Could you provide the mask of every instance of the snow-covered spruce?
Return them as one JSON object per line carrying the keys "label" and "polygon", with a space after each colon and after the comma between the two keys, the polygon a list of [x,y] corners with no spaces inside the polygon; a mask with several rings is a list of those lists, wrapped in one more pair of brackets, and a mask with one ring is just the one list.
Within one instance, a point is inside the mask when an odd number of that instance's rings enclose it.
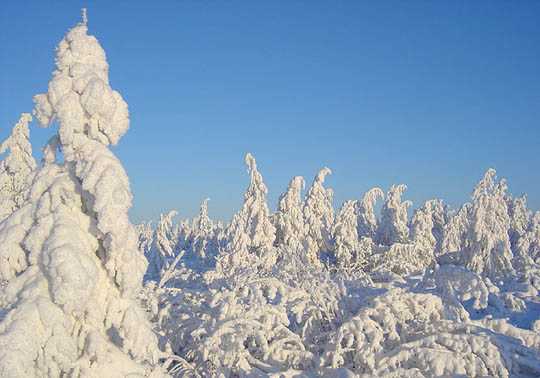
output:
{"label": "snow-covered spruce", "polygon": [[[42,126],[48,127],[54,119],[58,122],[58,135],[49,146],[45,165],[36,172],[26,203],[0,224],[0,255],[12,254],[8,269],[1,269],[1,279],[8,280],[7,286],[1,290],[0,306],[5,312],[0,323],[0,370],[8,377],[49,376],[97,376],[124,377],[130,375],[148,376],[161,374],[155,367],[160,356],[156,338],[137,299],[146,265],[145,258],[137,251],[137,235],[126,214],[132,202],[128,178],[120,162],[108,148],[109,144],[116,144],[129,127],[127,106],[120,94],[110,87],[105,53],[95,37],[88,35],[85,16],[83,21],[68,32],[57,48],[56,65],[47,93],[35,96],[35,114]],[[55,146],[64,154],[64,163],[54,162]]]}

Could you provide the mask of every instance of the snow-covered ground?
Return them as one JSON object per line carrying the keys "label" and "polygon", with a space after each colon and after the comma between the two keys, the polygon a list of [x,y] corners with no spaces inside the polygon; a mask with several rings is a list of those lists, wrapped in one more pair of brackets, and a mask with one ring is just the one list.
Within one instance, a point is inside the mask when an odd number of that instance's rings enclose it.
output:
{"label": "snow-covered ground", "polygon": [[[253,155],[245,155],[249,179],[243,205],[228,225],[210,219],[208,199],[202,203],[197,218],[177,220],[175,210],[161,216],[155,224],[131,225],[128,215],[132,197],[127,174],[108,146],[118,143],[129,127],[127,104],[109,83],[106,56],[98,41],[88,33],[86,17],[68,32],[57,48],[56,69],[44,94],[36,95],[33,115],[43,127],[59,124],[44,149],[44,160],[38,164],[32,156],[29,123],[33,117],[25,112],[0,150],[7,155],[0,163],[0,377],[124,377],[129,376],[248,377],[536,377],[540,376],[540,216],[527,209],[525,197],[513,198],[504,179],[500,181],[490,168],[472,192],[470,202],[451,210],[441,200],[430,200],[409,215],[410,201],[403,201],[406,185],[393,185],[386,194],[379,188],[370,189],[361,199],[349,200],[335,213],[332,190],[324,186],[331,169],[322,167],[307,191],[303,177],[293,177],[275,212],[267,206],[267,189]],[[379,214],[375,211],[378,200],[383,200]]]}

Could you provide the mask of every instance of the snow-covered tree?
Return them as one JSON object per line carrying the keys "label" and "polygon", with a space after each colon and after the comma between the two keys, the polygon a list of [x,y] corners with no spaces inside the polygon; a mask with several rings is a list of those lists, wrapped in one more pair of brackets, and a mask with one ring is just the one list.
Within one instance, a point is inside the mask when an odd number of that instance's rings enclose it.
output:
{"label": "snow-covered tree", "polygon": [[178,253],[178,235],[173,223],[173,219],[178,213],[174,209],[165,214],[160,214],[160,220],[157,225],[150,250],[147,257],[149,264],[147,273],[147,277],[150,279],[159,280],[163,271],[167,269],[169,265],[174,259]]}
{"label": "snow-covered tree", "polygon": [[469,233],[470,247],[464,250],[463,258],[467,268],[477,273],[495,280],[500,280],[508,277],[514,273],[512,262],[513,256],[508,231],[510,227],[510,218],[505,198],[507,194],[507,185],[504,179],[497,182],[495,169],[489,169],[474,190],[472,197],[471,219],[469,227]]}
{"label": "snow-covered tree", "polygon": [[429,250],[434,251],[437,242],[433,230],[435,225],[434,222],[434,214],[437,204],[441,201],[435,200],[429,200],[420,208],[418,208],[414,213],[411,222],[411,240],[420,247]]}
{"label": "snow-covered tree", "polygon": [[[411,241],[415,246],[419,261],[418,268],[425,268],[430,265],[434,258],[437,247],[437,243],[441,241],[444,222],[444,208],[441,200],[427,200],[423,206],[415,211],[411,221]],[[439,236],[439,239],[435,236]]]}
{"label": "snow-covered tree", "polygon": [[213,228],[213,224],[208,214],[208,206],[209,198],[207,198],[201,202],[198,216],[194,219],[192,231],[201,234],[207,234],[211,232]]}
{"label": "snow-covered tree", "polygon": [[277,214],[275,215],[276,235],[275,246],[281,246],[292,251],[302,247],[305,231],[304,220],[302,210],[302,201],[301,194],[305,183],[303,177],[297,176],[290,181],[287,191],[280,196]]}
{"label": "snow-covered tree", "polygon": [[515,198],[508,195],[506,199],[510,221],[509,235],[512,251],[517,251],[518,249],[519,240],[525,235],[532,219],[532,214],[530,210],[528,210],[525,195]]}
{"label": "snow-covered tree", "polygon": [[331,174],[331,170],[325,167],[318,172],[308,192],[304,203],[303,212],[306,231],[306,253],[307,261],[318,266],[321,263],[319,257],[321,253],[332,251],[331,236],[332,226],[334,222],[333,195],[333,189],[323,187],[326,175]]}
{"label": "snow-covered tree", "polygon": [[463,250],[469,248],[468,232],[470,225],[470,215],[472,211],[472,207],[471,203],[465,203],[456,213],[449,217],[448,223],[444,226],[443,239],[440,250],[437,251],[439,255],[445,254],[449,252],[458,252]]}
{"label": "snow-covered tree", "polygon": [[240,211],[235,214],[228,229],[228,242],[225,253],[218,257],[218,270],[224,273],[230,273],[234,269],[248,266],[253,268],[260,267],[264,269],[270,269],[275,262],[276,256],[273,246],[275,238],[275,228],[270,219],[270,212],[266,201],[267,189],[262,177],[257,168],[255,159],[249,152],[244,158],[250,175],[250,183],[244,195],[244,202]]}
{"label": "snow-covered tree", "polygon": [[530,265],[530,261],[534,261],[538,264],[540,264],[540,210],[534,214],[523,236],[519,240],[516,247],[516,255],[522,260],[520,264],[526,265]]}
{"label": "snow-covered tree", "polygon": [[12,130],[11,134],[5,141],[0,144],[0,154],[8,152],[4,160],[0,161],[0,222],[17,209],[21,207],[26,199],[29,186],[31,182],[32,175],[37,166],[32,154],[32,147],[29,138],[29,131],[28,124],[32,119],[31,115],[27,113],[23,113],[18,122]]}
{"label": "snow-covered tree", "polygon": [[207,197],[201,204],[198,216],[194,219],[191,234],[191,249],[193,255],[203,260],[216,255],[218,251],[218,242],[214,230],[215,228],[213,223],[208,214],[208,203],[209,199]]}
{"label": "snow-covered tree", "polygon": [[[54,118],[58,123],[58,145],[64,154],[64,164],[49,162],[36,172],[27,202],[0,224],[0,279],[8,279],[8,284],[0,296],[0,307],[8,311],[0,322],[0,367],[10,376],[99,376],[124,377],[130,375],[148,376],[157,372],[153,368],[161,354],[157,347],[157,339],[137,299],[146,265],[144,257],[137,251],[137,233],[127,217],[132,197],[127,176],[120,162],[109,149],[108,145],[117,143],[129,126],[127,106],[119,93],[110,88],[108,74],[108,66],[104,52],[96,38],[88,34],[85,16],[82,22],[68,32],[57,48],[56,68],[47,93],[35,97],[37,119],[46,128]],[[16,258],[5,260],[6,253]]]}
{"label": "snow-covered tree", "polygon": [[380,188],[376,187],[366,192],[358,205],[357,214],[358,212],[358,233],[360,237],[368,237],[372,239],[375,238],[378,226],[377,218],[374,211],[375,204],[379,198],[384,198],[384,192]]}
{"label": "snow-covered tree", "polygon": [[406,243],[409,237],[408,220],[407,210],[413,204],[409,201],[402,202],[401,198],[403,193],[407,187],[403,184],[398,185],[392,185],[386,196],[386,198],[381,211],[381,220],[377,232],[377,240],[379,244],[391,246],[394,243]]}
{"label": "snow-covered tree", "polygon": [[357,208],[358,206],[357,201],[349,200],[344,203],[337,215],[333,229],[333,240],[334,250],[337,266],[343,269],[352,270],[361,270],[366,263],[366,259],[365,250],[361,248],[357,230]]}
{"label": "snow-covered tree", "polygon": [[153,243],[154,231],[152,226],[152,222],[145,222],[135,226],[138,234],[139,235],[138,240],[138,247],[140,252],[148,258],[148,255],[151,249],[152,243]]}

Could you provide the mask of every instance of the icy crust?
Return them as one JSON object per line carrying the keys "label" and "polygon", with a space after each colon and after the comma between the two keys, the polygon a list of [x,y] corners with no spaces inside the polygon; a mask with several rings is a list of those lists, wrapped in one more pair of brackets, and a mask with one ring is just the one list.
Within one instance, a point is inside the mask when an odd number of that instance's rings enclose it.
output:
{"label": "icy crust", "polygon": [[[161,374],[153,368],[161,354],[157,347],[157,340],[143,311],[136,300],[147,264],[137,249],[138,236],[126,213],[132,204],[128,178],[120,162],[106,146],[117,142],[129,126],[127,106],[119,94],[111,89],[108,82],[108,68],[104,52],[95,38],[87,35],[87,27],[83,22],[68,33],[57,49],[57,67],[46,94],[35,96],[35,115],[45,127],[55,118],[59,123],[58,136],[51,139],[45,154],[45,165],[35,174],[27,203],[0,224],[0,259],[2,263],[1,278],[8,283],[2,290],[0,307],[6,311],[0,324],[0,367],[10,376],[116,376]],[[57,147],[62,150],[65,163],[60,165],[54,161]]]}

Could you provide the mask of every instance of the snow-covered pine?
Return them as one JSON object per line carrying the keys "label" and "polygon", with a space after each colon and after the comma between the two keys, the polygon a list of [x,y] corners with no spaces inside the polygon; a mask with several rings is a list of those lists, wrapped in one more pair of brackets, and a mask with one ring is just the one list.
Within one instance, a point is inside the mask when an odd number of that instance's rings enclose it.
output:
{"label": "snow-covered pine", "polygon": [[511,249],[509,234],[510,224],[510,219],[506,202],[507,190],[507,185],[504,179],[497,182],[495,169],[489,169],[473,191],[472,199],[471,218],[468,231],[470,243],[469,248],[463,250],[463,260],[467,268],[481,275],[486,276],[495,281],[509,278],[515,273],[512,264],[513,255]]}
{"label": "snow-covered pine", "polygon": [[305,184],[303,177],[299,176],[295,176],[290,182],[287,191],[280,196],[277,213],[275,217],[276,235],[275,245],[283,248],[289,251],[296,251],[302,248],[305,235],[305,228],[302,210],[302,200],[301,193]]}
{"label": "snow-covered pine", "polygon": [[386,196],[386,199],[381,210],[381,218],[377,233],[377,242],[380,244],[389,246],[395,243],[407,243],[409,238],[408,219],[407,210],[413,204],[409,201],[402,202],[401,197],[407,186],[403,184],[398,185],[392,185]]}
{"label": "snow-covered pine", "polygon": [[29,185],[31,184],[32,175],[37,166],[32,154],[32,147],[29,138],[29,131],[28,124],[32,119],[31,115],[27,113],[23,113],[18,122],[13,128],[9,137],[0,144],[0,154],[8,152],[4,160],[0,161],[0,222],[16,210],[22,206],[27,197]]}
{"label": "snow-covered pine", "polygon": [[333,228],[333,239],[334,253],[338,268],[348,271],[361,271],[366,264],[367,257],[365,254],[365,250],[361,248],[357,230],[357,201],[353,200],[349,200],[343,204],[336,218]]}
{"label": "snow-covered pine", "polygon": [[361,200],[358,204],[357,214],[358,220],[358,231],[359,237],[368,237],[373,240],[375,239],[378,226],[378,223],[374,208],[376,203],[379,198],[384,199],[384,193],[381,188],[375,187],[366,192]]}
{"label": "snow-covered pine", "polygon": [[305,225],[306,239],[306,257],[308,262],[315,265],[321,265],[320,256],[323,253],[332,251],[332,239],[331,234],[334,221],[333,196],[333,190],[329,188],[324,188],[324,182],[327,175],[332,173],[330,169],[325,167],[318,172],[314,179],[313,183],[308,192],[304,203],[303,212]]}
{"label": "snow-covered pine", "polygon": [[265,270],[269,269],[275,264],[277,256],[274,247],[275,234],[276,230],[270,219],[270,212],[266,200],[267,188],[263,181],[262,176],[257,169],[256,160],[249,152],[244,159],[250,175],[250,183],[244,195],[244,202],[240,211],[235,214],[228,228],[228,242],[225,251],[218,256],[216,271],[220,274],[228,276],[234,272],[245,269],[260,269]]}
{"label": "snow-covered pine", "polygon": [[0,224],[0,255],[5,256],[7,251],[17,256],[16,263],[2,261],[1,279],[9,279],[0,296],[0,307],[6,312],[0,322],[0,367],[12,377],[33,376],[99,376],[106,372],[109,377],[144,376],[159,374],[155,367],[160,356],[155,335],[137,299],[146,265],[145,258],[137,251],[137,233],[128,218],[131,196],[128,178],[120,162],[106,146],[118,142],[129,126],[127,106],[120,95],[109,86],[107,58],[96,38],[87,34],[86,17],[83,21],[70,30],[58,46],[56,53],[56,68],[48,92],[35,97],[37,119],[46,128],[54,118],[58,123],[58,145],[64,154],[64,164],[49,162],[36,172],[27,203]]}

